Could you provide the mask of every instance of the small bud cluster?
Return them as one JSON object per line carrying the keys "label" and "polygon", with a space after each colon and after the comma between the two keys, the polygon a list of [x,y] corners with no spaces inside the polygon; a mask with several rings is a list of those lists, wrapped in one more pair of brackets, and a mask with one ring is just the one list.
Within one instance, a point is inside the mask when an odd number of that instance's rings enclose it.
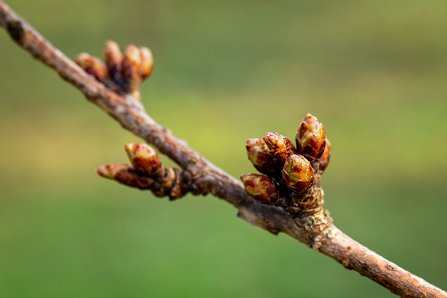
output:
{"label": "small bud cluster", "polygon": [[140,99],[139,86],[152,72],[154,63],[152,53],[148,48],[142,47],[140,48],[132,44],[128,46],[124,54],[121,51],[117,43],[112,41],[108,41],[105,46],[104,52],[105,56],[105,63],[96,57],[83,53],[77,56],[76,63],[89,74],[112,90],[120,94],[132,94],[135,98]]}
{"label": "small bud cluster", "polygon": [[253,138],[246,140],[246,147],[248,158],[254,166],[261,174],[245,174],[241,176],[246,192],[255,199],[264,204],[286,206],[291,204],[296,205],[301,200],[308,202],[311,189],[316,177],[322,174],[329,162],[331,146],[329,142],[326,138],[325,129],[318,119],[308,113],[301,123],[296,135],[296,149],[291,140],[280,134],[275,132],[269,132],[261,139]]}
{"label": "small bud cluster", "polygon": [[97,171],[100,176],[111,179],[123,184],[136,188],[146,190],[150,190],[158,197],[168,196],[172,200],[177,199],[185,195],[188,191],[191,184],[191,176],[187,173],[178,169],[172,168],[164,167],[161,162],[156,151],[146,144],[137,144],[134,143],[125,145],[125,149],[132,165],[120,164],[114,164],[98,167]]}

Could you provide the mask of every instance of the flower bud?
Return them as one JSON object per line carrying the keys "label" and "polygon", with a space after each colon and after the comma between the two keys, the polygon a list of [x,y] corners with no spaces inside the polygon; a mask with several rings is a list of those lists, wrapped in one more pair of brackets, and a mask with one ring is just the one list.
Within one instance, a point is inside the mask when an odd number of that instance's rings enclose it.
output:
{"label": "flower bud", "polygon": [[156,176],[160,174],[162,170],[162,165],[157,153],[154,149],[147,145],[143,144],[130,143],[125,145],[125,149],[128,155],[129,159],[136,170],[141,172],[146,175],[151,177]]}
{"label": "flower bud", "polygon": [[296,135],[296,143],[298,152],[303,155],[311,159],[315,159],[320,157],[323,152],[325,144],[325,130],[322,124],[318,120],[317,118],[308,113],[301,123]]}
{"label": "flower bud", "polygon": [[319,169],[322,173],[326,169],[330,160],[331,149],[331,145],[328,139],[326,139],[326,142],[324,150],[322,155],[319,160]]}
{"label": "flower bud", "polygon": [[273,204],[278,201],[279,197],[278,189],[272,179],[266,176],[257,174],[245,174],[240,177],[244,185],[246,192],[255,199],[260,202],[266,204]]}
{"label": "flower bud", "polygon": [[95,77],[95,79],[99,81],[104,83],[108,78],[108,70],[106,64],[102,61],[95,57],[85,53],[80,53],[76,58],[76,63],[86,72],[91,75]]}
{"label": "flower bud", "polygon": [[288,157],[285,163],[282,172],[282,176],[288,188],[294,192],[300,193],[308,189],[311,184],[313,180],[313,170],[311,165],[309,161],[302,155],[293,154]]}
{"label": "flower bud", "polygon": [[126,49],[125,56],[124,54],[123,64],[128,64],[128,66],[133,68],[133,69],[128,71],[132,71],[135,69],[138,74],[139,67],[141,63],[141,58],[142,60],[140,49],[136,46],[132,44],[129,44]]}
{"label": "flower bud", "polygon": [[140,175],[128,165],[120,164],[111,164],[103,166],[97,168],[97,173],[101,176],[118,182],[125,185],[141,189],[151,189],[155,181],[151,178]]}
{"label": "flower bud", "polygon": [[114,178],[119,172],[126,171],[128,170],[129,166],[124,164],[108,164],[110,165],[101,166],[97,168],[97,173],[102,177],[113,180]]}
{"label": "flower bud", "polygon": [[263,139],[270,151],[276,158],[276,159],[280,159],[280,167],[281,169],[287,157],[291,154],[295,154],[296,150],[293,144],[289,139],[282,135],[276,132],[267,132]]}
{"label": "flower bud", "polygon": [[265,174],[273,174],[276,172],[275,163],[272,155],[264,140],[255,138],[251,138],[246,140],[246,146],[247,154],[249,159],[258,171]]}
{"label": "flower bud", "polygon": [[154,64],[154,61],[152,53],[149,49],[145,47],[141,47],[140,50],[141,62],[139,72],[140,76],[142,80],[146,79],[152,72]]}
{"label": "flower bud", "polygon": [[123,60],[122,65],[122,69],[123,77],[127,85],[127,93],[131,94],[137,98],[139,98],[139,91],[138,89],[141,82],[140,71],[141,62],[141,57],[139,48],[132,44],[127,47]]}
{"label": "flower bud", "polygon": [[108,41],[105,46],[104,53],[105,51],[105,58],[106,64],[108,68],[110,76],[115,82],[119,82],[121,79],[121,72],[123,56],[119,47],[117,43],[113,41]]}

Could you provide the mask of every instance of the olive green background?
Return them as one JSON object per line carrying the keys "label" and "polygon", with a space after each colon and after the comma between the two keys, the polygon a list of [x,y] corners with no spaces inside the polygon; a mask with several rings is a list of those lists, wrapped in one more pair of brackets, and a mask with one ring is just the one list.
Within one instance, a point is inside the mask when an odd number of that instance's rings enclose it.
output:
{"label": "olive green background", "polygon": [[[83,50],[100,56],[105,40],[114,39],[123,45],[130,42],[151,47],[156,61],[155,73],[142,87],[143,102],[152,116],[216,164],[235,176],[253,170],[246,158],[243,141],[249,137],[260,137],[267,131],[276,131],[293,137],[300,120],[308,111],[315,114],[325,125],[333,146],[332,161],[323,179],[327,205],[338,226],[358,241],[436,285],[447,289],[447,177],[447,100],[447,2],[439,0],[353,1],[207,1],[203,0],[111,1],[14,0],[7,2],[71,58]],[[213,197],[191,197],[172,203],[97,177],[94,170],[98,164],[127,161],[122,144],[139,141],[97,108],[86,101],[78,91],[12,43],[5,32],[0,31],[0,297],[390,297],[390,293],[370,281],[283,235],[275,237],[236,218],[236,209]]]}

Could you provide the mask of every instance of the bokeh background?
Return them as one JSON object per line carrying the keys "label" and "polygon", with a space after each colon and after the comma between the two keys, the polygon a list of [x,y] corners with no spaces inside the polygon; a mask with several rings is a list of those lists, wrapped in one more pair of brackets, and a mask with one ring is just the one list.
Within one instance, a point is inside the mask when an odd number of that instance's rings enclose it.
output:
{"label": "bokeh background", "polygon": [[[248,137],[259,137],[271,129],[293,137],[300,119],[310,111],[324,122],[333,145],[332,161],[324,177],[327,205],[338,226],[358,241],[440,287],[447,288],[447,169],[447,100],[447,2],[439,0],[419,1],[235,1],[126,0],[40,1],[14,0],[7,2],[71,58],[83,50],[100,56],[105,40],[114,39],[121,44],[134,43],[151,47],[157,60],[154,75],[142,87],[143,101],[153,117],[225,170],[236,176],[253,170],[246,158],[243,141]],[[370,281],[283,235],[275,237],[236,218],[236,211],[229,205],[212,197],[188,197],[174,203],[98,178],[94,170],[97,165],[126,161],[123,144],[138,140],[85,100],[79,92],[10,41],[3,30],[0,41],[0,297],[387,297],[392,295]]]}

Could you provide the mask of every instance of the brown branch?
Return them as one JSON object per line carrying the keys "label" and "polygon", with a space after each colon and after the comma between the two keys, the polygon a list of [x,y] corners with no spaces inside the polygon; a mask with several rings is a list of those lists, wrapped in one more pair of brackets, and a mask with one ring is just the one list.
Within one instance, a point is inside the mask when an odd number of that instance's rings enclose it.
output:
{"label": "brown branch", "polygon": [[[151,144],[178,164],[192,179],[191,192],[204,195],[210,193],[228,202],[237,208],[239,217],[274,234],[281,232],[287,234],[314,249],[334,259],[348,269],[352,269],[382,285],[397,295],[409,297],[447,297],[447,293],[385,259],[352,239],[339,230],[332,224],[332,220],[322,206],[323,199],[318,180],[314,189],[319,206],[311,213],[299,212],[295,213],[283,208],[261,204],[248,195],[239,181],[215,166],[181,140],[172,135],[170,131],[155,122],[145,111],[143,106],[134,96],[115,92],[96,80],[47,41],[34,29],[13,12],[4,2],[0,0],[0,26],[4,28],[15,42],[38,59],[56,71],[59,75],[77,88],[93,103],[109,114],[123,127]],[[132,94],[138,94],[132,86]],[[126,168],[127,173],[134,173]]]}

